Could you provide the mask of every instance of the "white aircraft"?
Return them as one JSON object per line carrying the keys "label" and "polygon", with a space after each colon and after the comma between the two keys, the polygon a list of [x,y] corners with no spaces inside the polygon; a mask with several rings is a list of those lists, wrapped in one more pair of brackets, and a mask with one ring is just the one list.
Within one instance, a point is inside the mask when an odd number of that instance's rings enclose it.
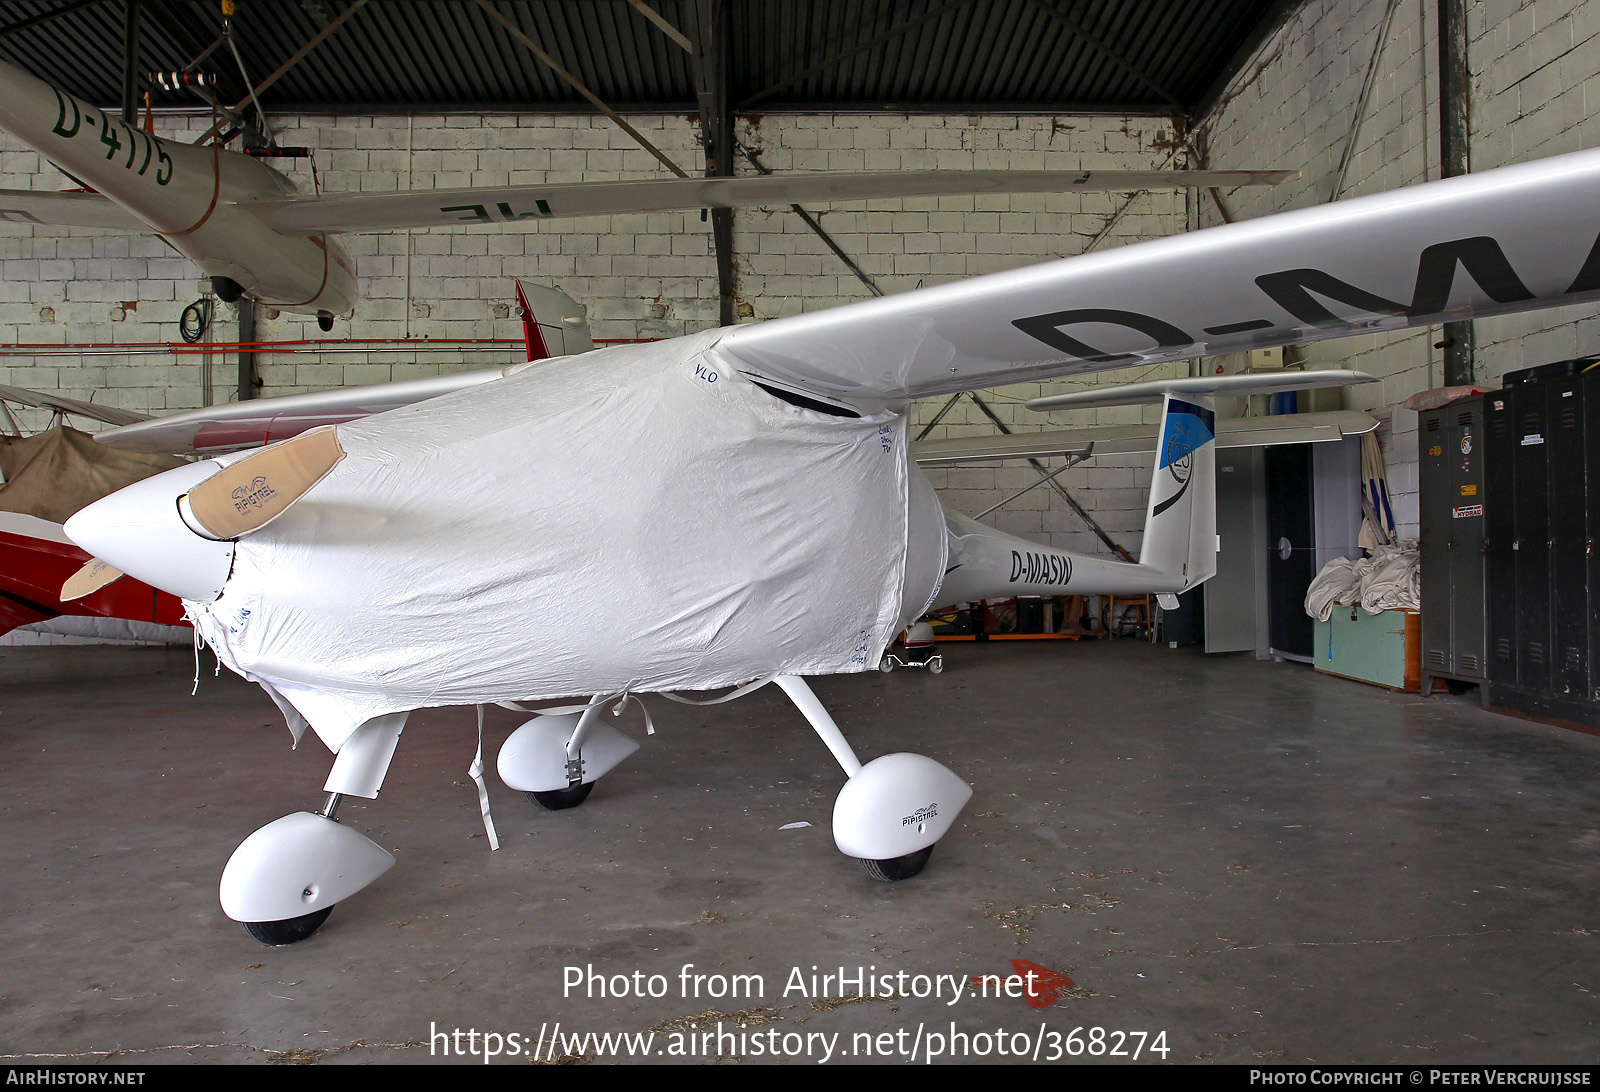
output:
{"label": "white aircraft", "polygon": [[[594,695],[582,709],[532,718],[501,751],[501,777],[553,806],[571,806],[634,745],[599,714],[637,694],[775,681],[791,696],[850,776],[834,808],[838,846],[886,879],[917,873],[970,792],[954,773],[920,755],[889,755],[861,764],[803,676],[874,669],[896,632],[936,602],[992,594],[1184,590],[1213,571],[1216,547],[1208,489],[1214,426],[1197,387],[1168,394],[1142,561],[1134,566],[1047,549],[947,515],[908,457],[906,404],[918,396],[1593,300],[1600,295],[1600,153],[1581,153],[1270,217],[783,319],[460,377],[454,391],[252,452],[224,455],[149,479],[86,508],[66,525],[72,539],[116,569],[80,577],[91,588],[120,569],[186,599],[194,624],[230,668],[262,685],[298,733],[308,726],[336,753],[323,809],[280,818],[244,840],[223,874],[222,908],[267,944],[298,940],[393,863],[385,851],[333,819],[342,795],[377,796],[409,709]],[[267,409],[201,411],[101,433],[114,446],[183,446],[210,415]]]}
{"label": "white aircraft", "polygon": [[829,173],[510,186],[382,193],[298,194],[291,180],[250,155],[156,137],[52,87],[15,66],[0,61],[0,125],[95,193],[0,191],[0,220],[156,233],[200,267],[225,302],[244,296],[282,310],[316,316],[323,330],[331,329],[334,316],[351,312],[358,297],[353,259],[328,236],[342,232],[442,227],[653,211],[989,193],[1056,192],[1276,184],[1296,176],[1286,171],[926,171],[854,174]]}

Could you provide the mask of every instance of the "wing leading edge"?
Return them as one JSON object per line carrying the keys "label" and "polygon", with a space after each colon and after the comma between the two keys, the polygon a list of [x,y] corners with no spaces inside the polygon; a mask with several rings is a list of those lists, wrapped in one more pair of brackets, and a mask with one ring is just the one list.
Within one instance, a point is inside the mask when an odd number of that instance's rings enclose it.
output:
{"label": "wing leading edge", "polygon": [[1196,187],[1234,187],[1278,184],[1298,177],[1297,171],[954,171],[932,170],[877,173],[793,173],[727,178],[656,179],[470,188],[449,190],[269,197],[243,202],[242,206],[275,230],[292,234],[441,227],[675,210],[983,194],[1054,193]]}
{"label": "wing leading edge", "polygon": [[1600,298],[1600,156],[1593,150],[1248,221],[735,329],[724,338],[719,350],[745,372],[821,396],[864,405],[1033,380],[1590,301]]}

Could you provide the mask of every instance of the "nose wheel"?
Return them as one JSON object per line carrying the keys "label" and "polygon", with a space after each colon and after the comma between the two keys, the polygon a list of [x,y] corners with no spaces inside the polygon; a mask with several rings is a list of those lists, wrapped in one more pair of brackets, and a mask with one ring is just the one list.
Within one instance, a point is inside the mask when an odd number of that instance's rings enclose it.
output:
{"label": "nose wheel", "polygon": [[312,935],[325,921],[334,907],[329,906],[306,915],[285,920],[243,923],[245,929],[254,939],[268,946],[282,946],[296,943]]}
{"label": "nose wheel", "polygon": [[587,798],[594,786],[594,782],[588,782],[562,789],[545,791],[528,791],[527,796],[543,809],[553,811],[567,810],[578,806]]}

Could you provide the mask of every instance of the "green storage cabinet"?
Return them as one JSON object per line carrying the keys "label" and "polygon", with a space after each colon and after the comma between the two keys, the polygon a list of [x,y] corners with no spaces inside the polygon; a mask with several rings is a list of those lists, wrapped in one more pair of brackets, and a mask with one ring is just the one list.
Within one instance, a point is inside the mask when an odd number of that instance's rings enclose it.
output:
{"label": "green storage cabinet", "polygon": [[1399,690],[1416,692],[1420,689],[1420,612],[1390,609],[1374,616],[1361,608],[1335,605],[1328,621],[1314,620],[1314,665],[1318,671]]}

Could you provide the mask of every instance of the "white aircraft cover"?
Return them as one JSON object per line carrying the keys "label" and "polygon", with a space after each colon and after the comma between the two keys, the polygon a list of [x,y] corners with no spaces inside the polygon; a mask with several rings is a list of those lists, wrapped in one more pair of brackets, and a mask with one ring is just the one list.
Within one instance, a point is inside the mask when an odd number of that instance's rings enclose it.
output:
{"label": "white aircraft cover", "polygon": [[370,717],[414,708],[517,698],[535,700],[620,690],[649,691],[721,687],[775,673],[832,673],[873,669],[899,626],[906,553],[908,474],[904,417],[888,415],[857,419],[828,416],[781,402],[727,367],[714,350],[721,331],[675,341],[624,346],[535,365],[502,380],[338,427],[347,457],[282,518],[238,542],[233,573],[215,604],[188,603],[196,627],[230,668],[286,697],[334,750]]}

